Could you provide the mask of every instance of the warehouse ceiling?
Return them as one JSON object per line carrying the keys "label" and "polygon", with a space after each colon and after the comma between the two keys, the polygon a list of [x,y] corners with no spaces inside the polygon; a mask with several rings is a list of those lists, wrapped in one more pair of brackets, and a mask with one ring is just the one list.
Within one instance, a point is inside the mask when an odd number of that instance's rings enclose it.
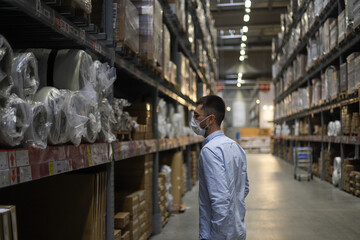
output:
{"label": "warehouse ceiling", "polygon": [[[252,0],[249,13],[250,19],[247,23],[243,20],[246,13],[245,0],[211,0],[211,10],[218,36],[217,43],[219,55],[219,81],[226,81],[231,84],[230,80],[236,80],[238,73],[243,73],[244,84],[250,84],[256,81],[267,81],[271,80],[271,50],[272,38],[276,37],[280,30],[280,14],[286,12],[290,0]],[[241,46],[242,42],[246,44],[245,51],[245,61],[239,61]],[[244,32],[244,26],[248,26],[248,32]],[[242,36],[246,34],[247,40],[243,41]]]}

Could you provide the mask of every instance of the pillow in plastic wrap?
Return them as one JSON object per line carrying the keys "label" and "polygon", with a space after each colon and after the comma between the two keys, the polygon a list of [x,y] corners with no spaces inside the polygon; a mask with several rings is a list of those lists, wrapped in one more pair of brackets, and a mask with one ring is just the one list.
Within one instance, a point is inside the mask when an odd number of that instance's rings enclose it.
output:
{"label": "pillow in plastic wrap", "polygon": [[44,103],[48,110],[50,127],[48,139],[48,143],[53,145],[66,143],[70,140],[68,138],[69,126],[66,112],[64,110],[64,102],[65,98],[57,88],[51,87],[42,87],[36,94],[33,101]]}
{"label": "pillow in plastic wrap", "polygon": [[111,88],[116,79],[116,69],[112,67],[111,67],[106,63],[101,63],[100,61],[96,60],[95,60],[91,66],[91,72],[94,74],[94,78],[91,78],[91,83],[93,87],[98,94],[100,99],[107,97],[111,92]]}
{"label": "pillow in plastic wrap", "polygon": [[341,157],[335,157],[334,160],[334,169],[332,177],[332,184],[335,186],[337,186],[339,183],[341,179]]}
{"label": "pillow in plastic wrap", "polygon": [[21,98],[29,102],[33,101],[34,97],[39,86],[38,67],[37,61],[34,54],[30,52],[22,53],[15,56],[13,60],[12,73],[13,82],[12,93],[16,94]]}
{"label": "pillow in plastic wrap", "polygon": [[117,139],[113,133],[113,125],[116,124],[116,120],[111,106],[106,98],[103,98],[99,106],[99,110],[101,118],[101,130],[98,136],[99,141],[111,143]]}
{"label": "pillow in plastic wrap", "polygon": [[29,127],[25,133],[23,144],[26,147],[32,147],[44,149],[47,147],[47,140],[49,133],[49,129],[51,125],[49,121],[49,117],[48,110],[45,104],[41,102],[35,102],[31,104],[32,118],[32,120]]}
{"label": "pillow in plastic wrap", "polygon": [[20,144],[24,137],[24,135],[29,126],[30,126],[32,115],[30,104],[20,98],[16,94],[12,94],[8,99],[3,99],[1,105],[5,107],[0,108],[0,144],[6,146],[16,146]]}
{"label": "pillow in plastic wrap", "polygon": [[0,34],[0,97],[6,97],[6,98],[10,96],[11,89],[13,85],[12,74],[13,51],[10,45],[4,37]]}

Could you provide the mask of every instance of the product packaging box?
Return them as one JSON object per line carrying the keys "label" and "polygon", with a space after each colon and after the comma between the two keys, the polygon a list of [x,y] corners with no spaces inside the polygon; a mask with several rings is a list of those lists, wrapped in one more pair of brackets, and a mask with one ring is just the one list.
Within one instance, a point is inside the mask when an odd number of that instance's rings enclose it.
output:
{"label": "product packaging box", "polygon": [[128,212],[120,212],[116,214],[114,218],[115,222],[114,225],[115,223],[115,228],[118,229],[122,229],[126,227],[130,220],[130,213]]}

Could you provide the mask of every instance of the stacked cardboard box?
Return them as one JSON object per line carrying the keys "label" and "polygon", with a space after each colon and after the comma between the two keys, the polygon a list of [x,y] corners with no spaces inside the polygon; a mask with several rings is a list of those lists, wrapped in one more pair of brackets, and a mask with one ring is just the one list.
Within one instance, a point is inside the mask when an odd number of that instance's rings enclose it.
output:
{"label": "stacked cardboard box", "polygon": [[0,206],[0,239],[9,240],[17,240],[18,238],[17,226],[16,213],[16,206],[12,206],[8,205],[10,206]]}
{"label": "stacked cardboard box", "polygon": [[137,8],[134,6],[130,0],[113,0],[114,20],[114,24],[113,28],[114,40],[118,46],[129,47],[134,53],[139,54],[139,16]]}
{"label": "stacked cardboard box", "polygon": [[141,238],[145,236],[148,237],[152,232],[153,227],[152,222],[152,184],[153,160],[152,155],[147,155],[119,162],[115,165],[115,211],[129,212],[131,217],[130,225],[127,230],[129,230],[132,237]]}
{"label": "stacked cardboard box", "polygon": [[130,240],[130,231],[127,230],[130,220],[130,213],[128,212],[120,212],[116,214],[114,218],[114,224],[115,228],[114,233],[114,239],[117,240]]}
{"label": "stacked cardboard box", "polygon": [[355,190],[354,193],[355,196],[360,197],[360,172],[358,171],[353,171],[352,173],[351,171],[352,177],[352,179]]}
{"label": "stacked cardboard box", "polygon": [[352,116],[351,117],[351,121],[350,126],[351,126],[350,130],[350,134],[353,136],[355,136],[359,135],[360,130],[359,125],[359,113],[357,112],[353,112]]}
{"label": "stacked cardboard box", "polygon": [[161,214],[162,227],[164,227],[168,221],[169,215],[168,207],[169,205],[167,197],[168,197],[168,193],[167,191],[168,185],[167,181],[168,173],[159,173],[158,178],[158,187],[159,185],[158,192],[158,196],[159,206]]}
{"label": "stacked cardboard box", "polygon": [[360,170],[360,161],[357,159],[345,159],[342,168],[342,187],[345,191],[350,192],[355,194],[355,183],[354,179],[352,179],[351,176],[354,178],[355,176],[352,174],[351,173],[354,171],[356,171]]}
{"label": "stacked cardboard box", "polygon": [[334,170],[333,163],[333,159],[327,151],[325,151],[324,158],[325,175],[325,180],[331,183],[332,181],[332,175]]}
{"label": "stacked cardboard box", "polygon": [[170,82],[171,80],[170,74],[171,74],[170,64],[171,48],[171,38],[170,33],[166,25],[164,23],[163,25],[163,65],[164,63],[163,72],[163,77],[165,80]]}
{"label": "stacked cardboard box", "polygon": [[350,94],[354,92],[356,88],[357,81],[356,74],[355,59],[359,57],[360,55],[360,53],[358,52],[354,52],[347,57],[347,75],[348,89],[348,93]]}
{"label": "stacked cardboard box", "polygon": [[343,106],[341,110],[341,117],[342,129],[342,133],[345,135],[349,135],[350,133],[350,129],[351,117],[348,111],[348,106]]}
{"label": "stacked cardboard box", "polygon": [[123,110],[129,112],[130,116],[136,117],[136,120],[139,125],[139,129],[133,133],[132,139],[135,140],[148,139],[152,139],[153,137],[152,124],[152,107],[150,103],[132,103],[130,107],[127,107]]}
{"label": "stacked cardboard box", "polygon": [[139,14],[139,42],[140,56],[143,60],[148,61],[152,61],[155,65],[159,67],[163,66],[162,59],[162,52],[163,50],[162,45],[162,41],[163,12],[160,3],[156,0],[132,0],[132,2],[138,10]]}
{"label": "stacked cardboard box", "polygon": [[191,151],[191,179],[192,185],[195,185],[197,180],[198,180],[198,176],[197,172],[198,166],[198,157],[196,153],[196,151]]}

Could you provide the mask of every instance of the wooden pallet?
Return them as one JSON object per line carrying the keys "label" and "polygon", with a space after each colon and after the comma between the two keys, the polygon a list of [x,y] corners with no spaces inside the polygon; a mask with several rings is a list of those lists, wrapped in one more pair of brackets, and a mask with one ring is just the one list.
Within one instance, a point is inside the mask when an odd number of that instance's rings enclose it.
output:
{"label": "wooden pallet", "polygon": [[149,69],[153,71],[156,75],[161,76],[162,74],[162,68],[158,62],[156,60],[152,59],[147,59],[141,58],[140,60],[143,64],[145,66]]}
{"label": "wooden pallet", "polygon": [[116,136],[118,140],[123,141],[127,141],[132,139],[131,131],[117,131],[116,133],[115,131],[115,136]]}
{"label": "wooden pallet", "polygon": [[139,52],[136,52],[130,47],[125,43],[123,42],[117,42],[116,45],[117,45],[115,49],[116,53],[117,53],[126,58],[126,57],[130,58],[134,58],[139,59]]}
{"label": "wooden pallet", "polygon": [[338,96],[337,98],[340,102],[340,100],[344,100],[348,98],[349,94],[345,91],[344,92],[338,93]]}

